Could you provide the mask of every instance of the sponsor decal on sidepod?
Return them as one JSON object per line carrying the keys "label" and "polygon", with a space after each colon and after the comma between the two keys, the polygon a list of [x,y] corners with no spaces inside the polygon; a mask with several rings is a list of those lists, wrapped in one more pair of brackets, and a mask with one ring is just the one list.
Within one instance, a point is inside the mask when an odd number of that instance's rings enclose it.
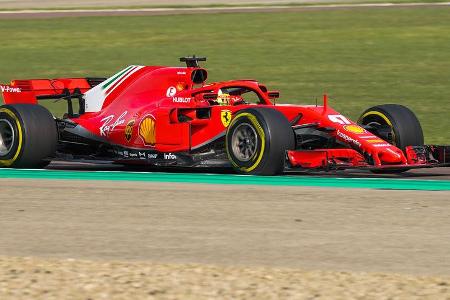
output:
{"label": "sponsor decal on sidepod", "polygon": [[192,98],[186,97],[173,97],[173,102],[176,103],[190,103]]}
{"label": "sponsor decal on sidepod", "polygon": [[102,126],[98,129],[100,129],[100,135],[103,136],[108,136],[110,132],[111,132],[119,125],[121,125],[125,123],[125,119],[124,118],[128,112],[126,111],[123,113],[113,122],[115,115],[111,115],[106,117],[101,120],[101,122],[104,122]]}
{"label": "sponsor decal on sidepod", "polygon": [[176,155],[175,155],[171,153],[164,153],[164,159],[169,160],[173,160],[177,159]]}
{"label": "sponsor decal on sidepod", "polygon": [[143,141],[145,146],[154,146],[156,143],[156,130],[155,125],[156,127],[155,118],[151,115],[146,115],[142,120],[139,125],[139,135]]}
{"label": "sponsor decal on sidepod", "polygon": [[131,139],[132,138],[133,130],[135,124],[135,120],[133,119],[127,123],[125,130],[125,138],[129,143]]}

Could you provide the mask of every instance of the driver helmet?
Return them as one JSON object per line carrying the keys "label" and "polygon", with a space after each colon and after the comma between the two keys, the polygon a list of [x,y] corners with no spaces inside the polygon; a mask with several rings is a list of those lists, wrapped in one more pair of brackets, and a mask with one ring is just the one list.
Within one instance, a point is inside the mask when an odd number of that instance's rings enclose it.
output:
{"label": "driver helmet", "polygon": [[224,93],[223,93],[221,89],[219,89],[218,94],[217,101],[219,105],[228,105],[230,104],[230,100],[231,98],[230,94]]}

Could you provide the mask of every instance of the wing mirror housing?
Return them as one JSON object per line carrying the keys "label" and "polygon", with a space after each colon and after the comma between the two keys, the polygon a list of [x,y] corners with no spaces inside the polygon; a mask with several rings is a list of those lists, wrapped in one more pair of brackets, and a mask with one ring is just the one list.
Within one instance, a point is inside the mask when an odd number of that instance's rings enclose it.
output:
{"label": "wing mirror housing", "polygon": [[278,91],[268,91],[267,94],[270,99],[276,99],[280,97],[280,92]]}

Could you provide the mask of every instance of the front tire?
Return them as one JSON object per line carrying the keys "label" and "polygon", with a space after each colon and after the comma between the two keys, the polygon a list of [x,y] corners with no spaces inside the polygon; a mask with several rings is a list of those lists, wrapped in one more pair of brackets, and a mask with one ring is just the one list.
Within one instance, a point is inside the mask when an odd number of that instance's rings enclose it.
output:
{"label": "front tire", "polygon": [[0,167],[21,168],[42,168],[50,163],[50,158],[55,155],[57,143],[57,132],[56,123],[50,112],[42,106],[29,104],[15,104],[13,105],[4,105],[0,107]]}
{"label": "front tire", "polygon": [[420,146],[424,144],[424,138],[422,128],[418,119],[414,113],[408,108],[404,106],[395,104],[386,104],[373,107],[366,110],[361,116],[358,121],[358,124],[363,125],[369,125],[373,124],[376,125],[389,126],[392,130],[393,137],[392,142],[395,146],[403,150],[408,146]]}
{"label": "front tire", "polygon": [[253,108],[240,111],[236,114],[227,130],[226,139],[226,150],[230,161],[236,171],[243,174],[266,175],[274,175],[282,173],[284,169],[286,157],[286,150],[294,149],[295,145],[295,135],[289,122],[283,114],[273,109],[267,108]]}
{"label": "front tire", "polygon": [[[404,151],[407,146],[419,146],[424,145],[424,140],[423,131],[419,121],[415,114],[408,108],[404,106],[396,104],[386,104],[369,108],[359,117],[358,124],[364,126],[368,125],[375,128],[381,126],[389,129],[391,138],[387,140],[385,136],[379,136]],[[372,173],[401,173],[409,169],[392,169],[390,170],[373,170]],[[372,133],[376,135],[376,131]]]}

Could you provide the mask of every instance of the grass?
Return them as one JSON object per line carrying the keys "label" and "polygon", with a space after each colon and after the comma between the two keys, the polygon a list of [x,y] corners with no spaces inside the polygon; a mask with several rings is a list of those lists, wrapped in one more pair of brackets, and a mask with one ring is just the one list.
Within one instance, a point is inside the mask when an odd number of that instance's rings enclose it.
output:
{"label": "grass", "polygon": [[[0,44],[0,83],[15,79],[38,77],[99,76],[109,75],[129,64],[160,65],[178,65],[177,58],[188,54],[207,55],[209,59],[206,65],[212,81],[239,78],[256,78],[282,93],[281,103],[313,103],[325,92],[330,93],[332,106],[342,113],[355,119],[367,107],[384,103],[397,103],[409,106],[416,112],[423,125],[427,143],[450,143],[450,9],[442,8],[319,11],[300,13],[282,13],[194,15],[138,17],[95,17],[41,20],[0,20],[2,40]],[[63,105],[51,107],[60,114]]]}

